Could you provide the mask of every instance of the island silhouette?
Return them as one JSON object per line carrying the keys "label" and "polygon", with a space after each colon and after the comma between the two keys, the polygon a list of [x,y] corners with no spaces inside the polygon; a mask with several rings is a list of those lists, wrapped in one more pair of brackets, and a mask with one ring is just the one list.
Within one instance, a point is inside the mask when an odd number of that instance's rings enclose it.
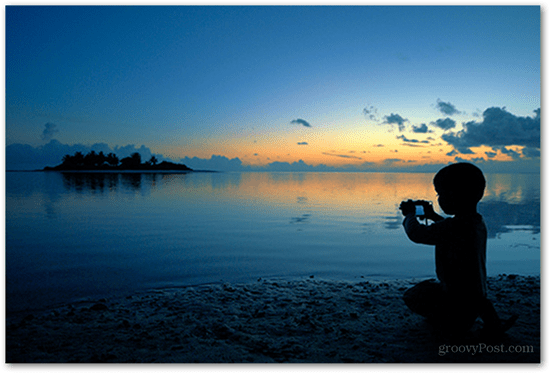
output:
{"label": "island silhouette", "polygon": [[113,153],[106,155],[102,152],[97,153],[93,150],[85,155],[81,152],[77,152],[73,155],[65,155],[60,165],[53,167],[44,167],[44,171],[138,171],[194,171],[185,165],[166,161],[158,162],[157,158],[153,155],[147,162],[142,162],[141,155],[136,152],[127,157],[120,159]]}

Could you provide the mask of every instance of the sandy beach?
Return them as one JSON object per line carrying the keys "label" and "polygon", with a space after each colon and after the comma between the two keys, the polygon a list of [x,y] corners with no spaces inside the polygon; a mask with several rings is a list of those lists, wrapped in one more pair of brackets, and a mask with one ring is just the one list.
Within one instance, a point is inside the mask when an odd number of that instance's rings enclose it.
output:
{"label": "sandy beach", "polygon": [[286,280],[262,279],[246,284],[219,284],[157,290],[129,295],[119,299],[99,299],[87,302],[69,304],[42,312],[24,313],[8,318],[6,324],[6,363],[446,363],[457,362],[480,363],[540,363],[540,277],[500,275],[488,279],[489,296],[502,318],[517,313],[519,318],[516,324],[502,339],[485,340],[480,333],[482,323],[478,320],[470,332],[460,337],[444,335],[435,330],[421,317],[410,312],[401,298],[404,291],[422,279],[375,281],[366,278],[356,282],[330,281],[314,278],[291,281]]}

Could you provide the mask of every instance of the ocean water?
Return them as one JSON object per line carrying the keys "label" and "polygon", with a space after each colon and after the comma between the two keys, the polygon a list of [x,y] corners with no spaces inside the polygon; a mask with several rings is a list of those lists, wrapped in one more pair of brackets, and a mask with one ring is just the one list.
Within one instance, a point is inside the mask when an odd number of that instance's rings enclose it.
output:
{"label": "ocean water", "polygon": [[[440,212],[432,185],[432,174],[413,173],[83,173],[7,172],[6,177],[6,300],[8,313],[89,299],[107,298],[147,289],[193,285],[206,283],[255,281],[260,278],[314,278],[344,280],[434,277],[434,247],[410,243],[402,229],[399,203],[407,198],[433,200],[436,211]],[[540,176],[530,174],[488,174],[486,194],[479,207],[489,229],[487,268],[489,276],[503,273],[540,274]]]}

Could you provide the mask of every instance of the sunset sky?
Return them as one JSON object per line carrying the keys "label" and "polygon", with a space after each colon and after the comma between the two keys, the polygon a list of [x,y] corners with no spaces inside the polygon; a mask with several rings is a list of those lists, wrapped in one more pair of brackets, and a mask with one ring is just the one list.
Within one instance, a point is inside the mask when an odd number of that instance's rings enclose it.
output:
{"label": "sunset sky", "polygon": [[302,162],[332,166],[405,163],[419,165],[466,159],[478,162],[499,161],[538,161],[540,157],[540,7],[376,7],[372,6],[324,7],[6,7],[6,15],[6,145],[24,144],[40,150],[53,140],[52,144],[114,147],[141,146],[172,160],[195,157],[209,159],[214,155],[239,159],[243,165],[265,165],[275,162]]}

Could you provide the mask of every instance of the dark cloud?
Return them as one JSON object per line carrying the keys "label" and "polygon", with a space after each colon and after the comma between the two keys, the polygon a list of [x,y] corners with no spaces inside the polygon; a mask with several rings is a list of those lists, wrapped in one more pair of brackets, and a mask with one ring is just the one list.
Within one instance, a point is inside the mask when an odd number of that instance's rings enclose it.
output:
{"label": "dark cloud", "polygon": [[204,159],[196,157],[191,158],[187,157],[181,159],[180,162],[195,170],[204,170],[227,171],[243,171],[242,161],[238,158],[230,159],[224,156],[216,155],[212,155],[210,159]]}
{"label": "dark cloud", "polygon": [[396,136],[397,139],[400,139],[405,142],[419,144],[429,144],[429,141],[427,140],[409,139],[404,136],[405,135],[399,135],[401,136]]}
{"label": "dark cloud", "polygon": [[530,148],[540,149],[540,109],[535,110],[535,117],[522,117],[516,116],[508,112],[503,108],[492,107],[484,111],[482,122],[471,121],[463,124],[463,129],[455,133],[443,134],[441,138],[456,149],[467,149],[471,147],[476,147],[484,145],[493,147],[512,146],[510,145],[523,146]]}
{"label": "dark cloud", "polygon": [[344,154],[339,154],[323,152],[322,154],[325,155],[334,156],[343,158],[356,159],[362,159],[361,157]]}
{"label": "dark cloud", "polygon": [[[511,149],[507,149],[507,148],[503,146],[497,149],[501,151],[500,152],[511,157],[512,158],[516,160],[521,158],[521,154]],[[493,150],[496,150],[496,148],[493,148]]]}
{"label": "dark cloud", "polygon": [[363,113],[367,119],[372,121],[379,122],[380,120],[377,109],[373,105],[366,107],[363,109]]}
{"label": "dark cloud", "polygon": [[310,123],[302,119],[298,118],[298,119],[293,120],[289,123],[294,124],[299,124],[304,126],[305,127],[311,127]]}
{"label": "dark cloud", "polygon": [[[128,157],[137,152],[141,155],[142,160],[148,160],[154,155],[160,161],[164,160],[157,155],[152,153],[150,149],[142,144],[138,149],[135,145],[131,144],[132,145],[120,146],[115,146],[113,152],[120,158]],[[102,149],[96,146],[92,146],[93,150],[97,151],[99,150],[105,153],[109,153],[108,147],[106,144],[102,144]]]}
{"label": "dark cloud", "polygon": [[48,141],[52,140],[55,135],[60,131],[56,129],[56,124],[49,122],[45,124],[45,128],[42,133],[41,137],[43,141]]}
{"label": "dark cloud", "polygon": [[444,130],[448,130],[455,127],[457,122],[449,118],[444,118],[446,119],[439,119],[434,122],[430,123],[433,125]]}
{"label": "dark cloud", "polygon": [[429,131],[427,125],[424,123],[423,123],[419,125],[421,126],[412,126],[412,132],[415,133],[427,133],[432,131]]}
{"label": "dark cloud", "polygon": [[475,154],[471,149],[467,148],[458,148],[454,149],[448,153],[445,154],[448,156],[452,156],[458,154]]}
{"label": "dark cloud", "polygon": [[391,166],[395,164],[395,163],[399,163],[404,162],[402,159],[394,158],[388,158],[383,161],[384,165],[389,166]]}
{"label": "dark cloud", "polygon": [[497,153],[495,152],[490,152],[489,151],[485,152],[485,153],[488,158],[492,158],[496,157]]}
{"label": "dark cloud", "polygon": [[522,153],[525,157],[532,158],[539,158],[540,156],[540,149],[526,147],[522,149]]}
{"label": "dark cloud", "polygon": [[306,164],[303,160],[299,160],[299,161],[291,163],[287,162],[282,162],[276,161],[268,164],[265,169],[269,171],[282,171],[286,172],[299,171],[315,171],[319,168],[326,167],[322,165],[316,167]]}
{"label": "dark cloud", "polygon": [[460,114],[460,111],[457,110],[456,107],[449,102],[448,103],[444,102],[437,98],[437,102],[436,106],[438,110],[442,113],[446,115],[450,115],[451,116],[455,114]]}
{"label": "dark cloud", "polygon": [[306,142],[299,142],[296,144],[301,145],[308,145],[308,143]]}
{"label": "dark cloud", "polygon": [[403,118],[398,114],[394,114],[392,113],[388,116],[384,116],[384,124],[397,124],[400,132],[404,130],[405,126],[405,122],[409,121],[407,120],[409,119]]}

